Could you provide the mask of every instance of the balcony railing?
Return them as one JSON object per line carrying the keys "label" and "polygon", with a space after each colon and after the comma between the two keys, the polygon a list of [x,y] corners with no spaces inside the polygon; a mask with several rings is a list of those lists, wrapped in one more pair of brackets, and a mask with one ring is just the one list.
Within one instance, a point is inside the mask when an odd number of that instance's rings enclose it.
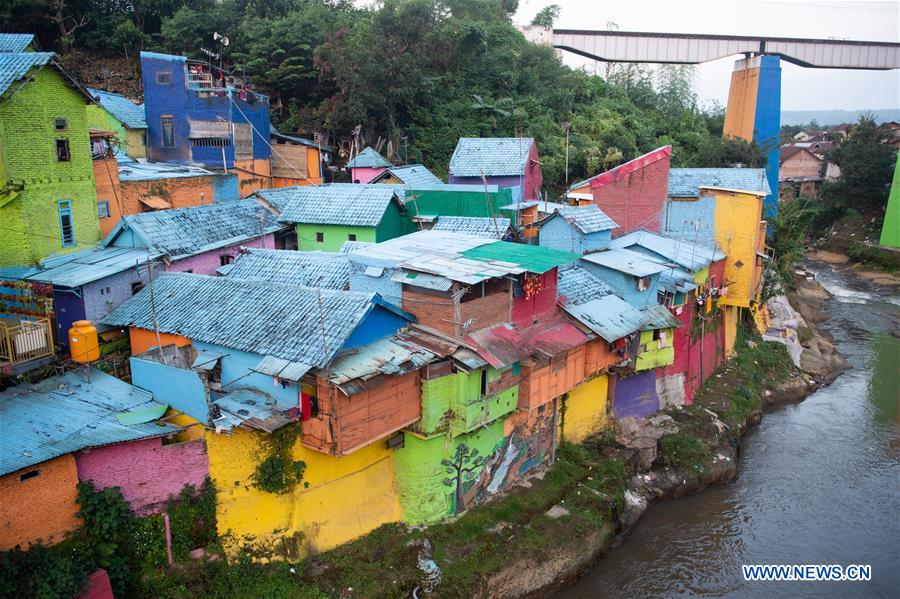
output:
{"label": "balcony railing", "polygon": [[3,317],[0,321],[0,362],[8,362],[15,365],[54,354],[54,349],[51,324],[47,318],[13,320]]}

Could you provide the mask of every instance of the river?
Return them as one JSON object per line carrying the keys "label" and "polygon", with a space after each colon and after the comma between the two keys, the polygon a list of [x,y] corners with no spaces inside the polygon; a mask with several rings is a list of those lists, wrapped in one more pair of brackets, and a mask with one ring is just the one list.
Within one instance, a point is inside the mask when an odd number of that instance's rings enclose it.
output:
{"label": "river", "polygon": [[[831,319],[824,325],[834,337],[839,351],[847,357],[853,368],[800,403],[773,410],[743,440],[738,479],[686,498],[653,504],[629,535],[581,579],[555,596],[559,599],[610,597],[900,597],[900,340],[890,333],[900,330],[900,297],[871,292],[822,265],[815,265],[819,282],[835,296],[826,306]],[[745,582],[741,574],[741,564],[870,564],[873,578],[868,582]]]}

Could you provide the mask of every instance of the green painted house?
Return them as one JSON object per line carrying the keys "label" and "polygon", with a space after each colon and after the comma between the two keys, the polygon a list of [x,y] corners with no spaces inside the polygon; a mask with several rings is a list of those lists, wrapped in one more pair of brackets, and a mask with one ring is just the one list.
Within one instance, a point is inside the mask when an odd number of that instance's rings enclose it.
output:
{"label": "green painted house", "polygon": [[644,307],[640,310],[645,323],[641,330],[637,357],[634,368],[636,372],[669,366],[674,363],[675,354],[674,345],[675,328],[682,325],[669,311],[666,307],[658,304],[653,304]]}
{"label": "green painted house", "polygon": [[490,218],[508,215],[501,213],[501,207],[512,204],[512,189],[489,185],[439,184],[441,185],[425,185],[405,190],[405,201],[411,219],[431,222],[438,216],[457,216]]}
{"label": "green painted house", "polygon": [[147,157],[147,127],[143,105],[137,105],[123,95],[92,88],[87,89],[98,103],[87,106],[87,116],[89,128],[113,132],[116,136],[118,143],[128,156],[135,159]]}
{"label": "green painted house", "polygon": [[33,265],[51,255],[91,248],[99,241],[100,233],[96,203],[90,140],[86,116],[86,105],[92,101],[89,92],[62,67],[55,54],[42,52],[0,52],[0,228],[0,268],[7,270]]}
{"label": "green painted house", "polygon": [[900,160],[897,160],[883,224],[880,240],[880,244],[887,247],[900,248]]}
{"label": "green painted house", "polygon": [[299,186],[258,191],[257,195],[279,215],[279,222],[296,225],[298,249],[302,251],[316,251],[338,252],[346,241],[381,242],[413,232],[415,227],[408,217],[400,194],[393,186],[385,185],[344,184],[325,186]]}

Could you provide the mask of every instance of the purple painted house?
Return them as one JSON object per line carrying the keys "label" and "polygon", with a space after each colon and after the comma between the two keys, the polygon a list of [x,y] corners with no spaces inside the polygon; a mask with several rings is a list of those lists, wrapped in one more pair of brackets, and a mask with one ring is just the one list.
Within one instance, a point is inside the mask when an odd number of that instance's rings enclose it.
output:
{"label": "purple painted house", "polygon": [[383,173],[387,169],[393,166],[387,159],[370,147],[366,147],[347,163],[346,168],[350,171],[351,177],[351,182],[356,183],[365,184],[370,182],[375,178]]}
{"label": "purple painted house", "polygon": [[539,199],[542,186],[542,175],[536,145],[533,138],[460,138],[449,164],[449,183],[483,185],[483,177],[488,184],[508,188],[519,187],[522,191],[522,199],[527,200]]}

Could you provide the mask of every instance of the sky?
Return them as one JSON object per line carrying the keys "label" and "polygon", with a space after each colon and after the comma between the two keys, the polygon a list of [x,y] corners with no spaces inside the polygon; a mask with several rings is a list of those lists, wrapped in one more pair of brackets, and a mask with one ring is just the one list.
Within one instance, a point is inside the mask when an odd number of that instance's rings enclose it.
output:
{"label": "sky", "polygon": [[[561,12],[555,26],[561,29],[608,29],[608,22],[615,23],[621,31],[718,34],[808,38],[827,38],[900,42],[900,0],[886,2],[807,0],[780,1],[712,0],[700,1],[588,0],[521,0],[514,21],[518,24],[528,24],[535,13],[548,4],[559,4]],[[859,71],[804,68],[782,61],[782,110],[875,109],[900,108],[900,71]],[[725,106],[734,61],[737,57],[697,65],[695,85],[702,105],[714,100]],[[604,64],[563,52],[563,61],[574,68],[583,66],[592,72],[596,64],[600,75]]]}

